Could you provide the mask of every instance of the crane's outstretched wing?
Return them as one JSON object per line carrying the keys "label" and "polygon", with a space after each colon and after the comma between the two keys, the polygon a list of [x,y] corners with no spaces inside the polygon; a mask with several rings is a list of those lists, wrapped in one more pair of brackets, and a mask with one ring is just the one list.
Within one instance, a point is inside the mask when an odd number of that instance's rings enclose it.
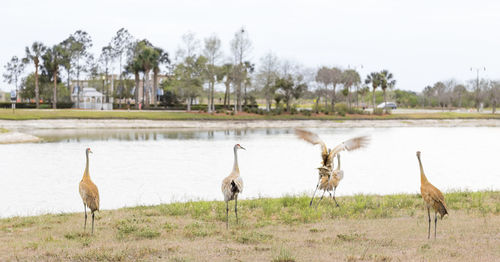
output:
{"label": "crane's outstretched wing", "polygon": [[321,158],[323,159],[323,163],[326,167],[327,166],[329,153],[325,143],[321,140],[317,134],[302,129],[296,128],[295,131],[296,135],[300,138],[314,145],[319,144],[321,145]]}
{"label": "crane's outstretched wing", "polygon": [[358,136],[360,137],[355,137],[345,141],[338,145],[330,151],[329,156],[329,158],[333,159],[337,153],[338,153],[345,150],[348,151],[356,150],[357,149],[362,148],[368,145],[370,138],[367,136]]}

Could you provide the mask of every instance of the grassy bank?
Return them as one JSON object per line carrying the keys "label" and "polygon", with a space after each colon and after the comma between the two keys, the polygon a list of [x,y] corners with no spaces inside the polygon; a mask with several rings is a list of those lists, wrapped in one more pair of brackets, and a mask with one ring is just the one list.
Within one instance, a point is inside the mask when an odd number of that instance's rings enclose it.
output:
{"label": "grassy bank", "polygon": [[230,213],[230,229],[225,229],[225,203],[215,201],[204,201],[137,207],[103,211],[97,214],[95,235],[83,232],[83,213],[48,215],[32,217],[17,217],[0,220],[0,261],[20,260],[79,261],[336,261],[420,261],[424,260],[477,261],[492,261],[500,257],[500,192],[496,191],[480,192],[452,192],[445,195],[451,215],[438,222],[438,240],[427,240],[427,220],[421,198],[415,194],[406,194],[382,196],[362,195],[338,198],[341,208],[335,208],[331,200],[324,201],[317,209],[309,208],[309,196],[287,196],[275,199],[264,198],[239,201],[240,223],[236,226],[234,212]]}
{"label": "grassy bank", "polygon": [[48,119],[137,119],[160,120],[306,120],[310,119],[319,120],[336,120],[387,119],[500,119],[500,114],[461,113],[450,112],[434,113],[401,114],[383,115],[348,115],[344,116],[336,115],[315,114],[308,116],[298,114],[264,115],[241,113],[236,115],[226,114],[225,113],[213,114],[194,112],[184,112],[152,111],[96,111],[74,110],[41,110],[19,109],[14,113],[10,110],[4,109],[0,109],[0,119],[9,120],[25,120]]}

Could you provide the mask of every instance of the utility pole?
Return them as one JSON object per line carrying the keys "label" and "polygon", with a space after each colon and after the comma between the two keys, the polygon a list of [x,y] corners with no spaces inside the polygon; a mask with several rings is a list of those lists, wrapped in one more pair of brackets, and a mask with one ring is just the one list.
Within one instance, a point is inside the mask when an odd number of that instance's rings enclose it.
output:
{"label": "utility pole", "polygon": [[483,65],[483,67],[472,67],[471,66],[470,71],[476,71],[476,89],[475,91],[476,95],[475,100],[476,98],[476,108],[479,113],[480,107],[480,101],[479,94],[480,96],[479,78],[479,72],[482,71],[486,71],[486,69]]}

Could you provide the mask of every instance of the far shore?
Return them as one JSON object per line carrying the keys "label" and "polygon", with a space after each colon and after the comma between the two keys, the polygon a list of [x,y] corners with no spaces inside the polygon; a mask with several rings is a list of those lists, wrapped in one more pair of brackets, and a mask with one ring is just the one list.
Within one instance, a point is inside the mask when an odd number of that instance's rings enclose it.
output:
{"label": "far shore", "polygon": [[23,133],[28,130],[41,129],[47,130],[74,129],[150,129],[183,130],[216,130],[239,129],[268,128],[380,128],[403,127],[500,127],[500,119],[426,119],[392,120],[148,120],[126,119],[44,119],[40,120],[0,120],[0,128],[11,131],[0,133],[0,144],[25,143],[40,142],[41,139],[32,135]]}
{"label": "far shore", "polygon": [[125,119],[45,119],[41,120],[26,120],[22,121],[10,120],[0,120],[0,127],[10,130],[43,129],[100,129],[104,128],[111,129],[156,128],[165,129],[236,129],[259,128],[294,128],[298,127],[307,128],[356,128],[371,127],[375,128],[400,127],[500,127],[500,119],[419,119],[397,120],[147,120]]}

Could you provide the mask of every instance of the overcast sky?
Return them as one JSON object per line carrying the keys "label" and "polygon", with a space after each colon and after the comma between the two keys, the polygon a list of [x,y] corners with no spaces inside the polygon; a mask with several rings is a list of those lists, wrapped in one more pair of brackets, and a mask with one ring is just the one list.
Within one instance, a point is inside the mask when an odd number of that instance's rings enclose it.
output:
{"label": "overcast sky", "polygon": [[[66,1],[61,0],[37,1],[17,0],[2,3],[0,10],[0,21],[2,36],[0,43],[0,74],[4,73],[4,66],[13,55],[24,56],[24,47],[37,40],[47,45],[55,45],[80,28],[92,35],[94,54],[108,43],[117,30],[124,27],[138,39],[144,38],[174,54],[184,33],[191,31],[201,39],[215,33],[221,38],[225,53],[229,56],[229,43],[236,31],[242,26],[246,27],[253,44],[251,58],[257,65],[260,57],[271,51],[281,58],[293,60],[307,67],[317,68],[323,65],[344,67],[364,65],[360,72],[363,78],[371,71],[389,69],[398,81],[396,87],[402,89],[420,91],[426,86],[440,80],[454,78],[464,82],[475,77],[475,72],[470,71],[471,67],[487,67],[480,75],[487,78],[500,79],[500,1],[403,1],[397,0],[351,1],[259,1],[216,0],[206,1],[152,1],[108,0]],[[2,81],[0,87],[4,90],[11,90],[11,86]],[[29,65],[26,72],[34,72],[34,66]]]}

